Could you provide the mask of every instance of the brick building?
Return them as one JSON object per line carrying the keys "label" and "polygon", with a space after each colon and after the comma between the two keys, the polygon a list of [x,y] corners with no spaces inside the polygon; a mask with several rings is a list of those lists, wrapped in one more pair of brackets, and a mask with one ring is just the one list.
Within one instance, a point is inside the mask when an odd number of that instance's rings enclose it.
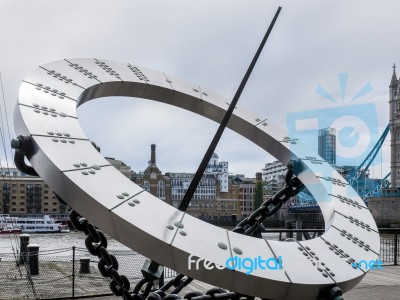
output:
{"label": "brick building", "polygon": [[6,169],[1,169],[0,186],[0,213],[6,213],[15,214],[19,213],[38,214],[63,214],[68,212],[68,207],[60,203],[51,189],[40,177],[32,177],[24,174],[14,168]]}
{"label": "brick building", "polygon": [[[224,218],[229,218],[236,219],[242,217],[240,198],[239,194],[240,184],[228,176],[228,162],[219,162],[218,154],[214,153],[196,190],[187,211],[189,214],[202,219],[211,221]],[[156,146],[151,144],[151,158],[148,166],[144,172],[137,174],[133,174],[132,180],[154,195],[172,205],[178,207],[186,192],[194,176],[194,173],[170,172],[163,174],[156,165]],[[252,202],[248,195],[250,187],[246,189],[242,188],[241,196]],[[254,191],[254,183],[252,188]]]}

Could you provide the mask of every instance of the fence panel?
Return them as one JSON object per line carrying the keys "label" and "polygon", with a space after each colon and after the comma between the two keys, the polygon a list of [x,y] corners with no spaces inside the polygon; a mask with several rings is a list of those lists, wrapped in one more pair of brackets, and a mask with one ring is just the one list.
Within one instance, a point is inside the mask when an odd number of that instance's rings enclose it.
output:
{"label": "fence panel", "polygon": [[[25,260],[12,253],[0,253],[0,299],[8,300],[27,299],[53,299],[62,298],[67,299],[91,296],[108,295],[111,293],[109,287],[110,279],[102,277],[98,270],[97,266],[99,259],[89,254],[85,248],[69,248],[57,249],[49,251],[39,251],[39,275],[30,275],[29,259],[31,259],[28,254]],[[133,251],[113,251],[108,251],[117,258],[119,265],[119,273],[128,277],[132,287],[142,278],[141,269],[146,258],[139,254]],[[396,262],[395,248],[397,251],[397,261],[400,254],[400,241],[389,235],[385,234],[381,239],[381,247],[380,260],[386,265],[391,265]],[[175,271],[165,267],[164,272],[164,278],[168,279],[172,278],[176,275]],[[395,240],[397,243],[397,249],[395,246]]]}

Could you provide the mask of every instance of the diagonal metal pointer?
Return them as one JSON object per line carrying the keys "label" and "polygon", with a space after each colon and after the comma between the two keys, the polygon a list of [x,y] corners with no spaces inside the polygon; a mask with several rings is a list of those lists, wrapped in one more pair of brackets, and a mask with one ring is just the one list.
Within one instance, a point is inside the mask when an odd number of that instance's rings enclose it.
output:
{"label": "diagonal metal pointer", "polygon": [[279,7],[254,57],[246,72],[236,93],[231,103],[222,120],[218,129],[205,154],[195,174],[193,179],[190,184],[178,208],[178,209],[182,211],[186,211],[193,196],[208,164],[225,129],[236,105],[248,80],[255,65],[269,36],[280,13],[282,7]]}

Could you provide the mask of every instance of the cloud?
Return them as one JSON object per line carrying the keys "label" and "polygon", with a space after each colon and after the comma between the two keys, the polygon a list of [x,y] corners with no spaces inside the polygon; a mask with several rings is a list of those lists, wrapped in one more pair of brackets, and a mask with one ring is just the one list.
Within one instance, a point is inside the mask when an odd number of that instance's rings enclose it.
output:
{"label": "cloud", "polygon": [[[371,2],[360,5],[358,1],[268,1],[254,0],[250,6],[245,0],[199,1],[162,0],[142,1],[51,1],[47,0],[29,1],[4,0],[0,5],[0,34],[2,41],[0,64],[10,122],[20,83],[26,74],[39,65],[56,59],[75,57],[96,57],[129,62],[168,73],[189,82],[202,85],[228,97],[233,96],[279,3],[283,6],[283,10],[239,103],[285,128],[286,114],[290,112],[327,108],[331,105],[314,92],[318,84],[336,95],[340,94],[337,73],[349,73],[348,93],[356,91],[370,81],[374,90],[360,101],[374,102],[377,107],[380,127],[387,123],[388,89],[393,61],[400,63],[398,51],[400,45],[396,27],[400,5],[399,1]],[[215,124],[182,110],[140,100],[126,102],[118,98],[118,108],[109,102],[88,104],[80,109],[84,127],[90,138],[101,144],[105,155],[114,156],[132,165],[134,170],[142,170],[146,167],[151,143],[158,144],[158,161],[163,171],[194,171],[216,129]],[[220,159],[230,161],[230,170],[252,176],[272,158],[237,135],[227,131],[217,149]]]}

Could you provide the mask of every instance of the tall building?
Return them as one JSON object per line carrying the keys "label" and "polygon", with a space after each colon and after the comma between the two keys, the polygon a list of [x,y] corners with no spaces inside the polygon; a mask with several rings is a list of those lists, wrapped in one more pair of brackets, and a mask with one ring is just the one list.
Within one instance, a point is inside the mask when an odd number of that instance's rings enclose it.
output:
{"label": "tall building", "polygon": [[329,163],[329,164],[334,165],[336,164],[336,130],[333,128],[328,128],[330,127],[319,130],[318,141],[318,153],[323,159]]}
{"label": "tall building", "polygon": [[400,221],[400,142],[400,81],[397,77],[395,68],[397,67],[393,65],[393,71],[391,81],[389,87],[389,108],[390,114],[389,118],[391,155],[391,187],[383,189],[381,196],[372,197],[368,198],[368,207],[378,226],[387,227],[394,227],[398,225]]}
{"label": "tall building", "polygon": [[134,179],[135,182],[142,186],[142,188],[154,195],[160,199],[172,205],[171,198],[171,181],[169,176],[163,175],[159,169],[156,164],[156,145],[152,143],[151,148],[151,157],[149,163],[148,161],[148,166],[142,175],[141,179]]}
{"label": "tall building", "polygon": [[224,193],[229,191],[228,186],[228,162],[222,161],[224,162],[219,162],[219,158],[217,154],[218,153],[213,153],[212,157],[205,171],[205,174],[214,174],[217,178],[217,179],[220,184],[220,192]]}
{"label": "tall building", "polygon": [[400,188],[400,80],[397,79],[396,71],[395,70],[396,66],[394,64],[393,68],[393,72],[391,82],[389,87],[390,89],[390,97],[389,101],[390,109],[390,116],[389,123],[391,135],[391,188]]}
{"label": "tall building", "polygon": [[265,168],[262,169],[262,175],[264,180],[267,181],[276,180],[280,178],[280,176],[285,175],[287,171],[287,167],[284,165],[279,161],[273,161],[275,162],[265,164]]}
{"label": "tall building", "polygon": [[250,181],[245,180],[247,181],[239,182],[238,197],[240,205],[240,212],[242,217],[248,217],[254,210],[254,201],[255,183]]}

